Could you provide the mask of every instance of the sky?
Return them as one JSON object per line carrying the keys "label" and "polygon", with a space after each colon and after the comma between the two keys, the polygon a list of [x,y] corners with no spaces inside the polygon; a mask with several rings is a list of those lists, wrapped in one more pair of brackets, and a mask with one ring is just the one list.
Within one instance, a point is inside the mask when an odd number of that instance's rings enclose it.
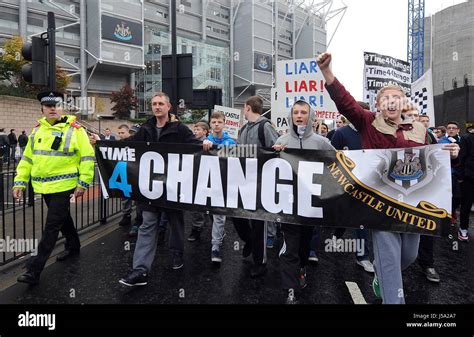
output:
{"label": "sky", "polygon": [[[343,0],[335,0],[332,9],[342,8],[345,4],[348,8],[339,26],[336,30],[340,15],[335,17],[328,22],[328,30],[327,39],[328,43],[335,30],[336,32],[327,50],[332,53],[333,60],[332,67],[334,74],[357,100],[362,100],[363,90],[363,51],[372,52],[391,56],[403,60],[407,60],[408,0]],[[467,0],[425,0],[425,16],[429,16],[443,9]]]}

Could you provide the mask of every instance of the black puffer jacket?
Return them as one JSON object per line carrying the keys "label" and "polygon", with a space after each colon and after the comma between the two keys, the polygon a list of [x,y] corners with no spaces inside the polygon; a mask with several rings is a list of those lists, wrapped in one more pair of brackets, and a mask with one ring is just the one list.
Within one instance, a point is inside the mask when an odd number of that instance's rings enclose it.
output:
{"label": "black puffer jacket", "polygon": [[471,132],[461,137],[461,141],[460,145],[461,149],[459,154],[460,164],[460,178],[468,177],[474,180],[474,133]]}
{"label": "black puffer jacket", "polygon": [[172,143],[201,144],[203,143],[197,139],[196,139],[192,131],[185,125],[177,121],[171,122],[166,123],[161,132],[159,139],[157,138],[156,121],[156,117],[152,117],[145,122],[139,129],[137,133],[127,138],[127,141],[144,141],[149,142]]}
{"label": "black puffer jacket", "polygon": [[[139,129],[137,133],[126,139],[126,141],[143,141],[148,142],[171,143],[177,143],[194,144],[199,145],[203,143],[200,140],[196,139],[192,131],[185,125],[178,121],[166,123],[161,132],[159,138],[157,138],[156,121],[156,117],[152,117],[143,124]],[[155,211],[159,208],[150,205],[145,201],[139,201],[141,208],[146,211]]]}

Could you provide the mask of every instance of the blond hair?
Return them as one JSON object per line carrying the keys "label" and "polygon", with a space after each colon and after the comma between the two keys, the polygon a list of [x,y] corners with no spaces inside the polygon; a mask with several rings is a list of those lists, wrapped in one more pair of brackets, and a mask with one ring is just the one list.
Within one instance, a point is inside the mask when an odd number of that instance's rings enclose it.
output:
{"label": "blond hair", "polygon": [[376,102],[379,102],[380,98],[381,98],[383,93],[388,90],[396,90],[400,91],[403,95],[404,97],[406,96],[405,93],[402,88],[398,85],[392,84],[388,84],[379,90],[376,97]]}
{"label": "blond hair", "polygon": [[162,92],[158,92],[156,93],[152,96],[151,100],[153,100],[153,98],[158,97],[163,97],[168,101],[166,102],[170,103],[170,98],[166,93]]}

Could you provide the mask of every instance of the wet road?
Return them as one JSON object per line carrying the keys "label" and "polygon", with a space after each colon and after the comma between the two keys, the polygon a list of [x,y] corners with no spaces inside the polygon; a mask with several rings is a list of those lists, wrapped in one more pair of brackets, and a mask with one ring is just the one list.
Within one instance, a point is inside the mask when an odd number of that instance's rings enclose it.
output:
{"label": "wet road", "polygon": [[[222,252],[224,260],[219,269],[210,262],[210,222],[206,224],[199,242],[185,242],[185,267],[177,272],[171,269],[170,253],[165,246],[159,246],[147,286],[132,290],[119,284],[118,280],[130,271],[134,240],[128,237],[124,228],[119,228],[82,248],[80,259],[51,264],[42,274],[40,286],[28,288],[25,284],[15,284],[0,293],[0,304],[142,304],[278,304],[284,301],[280,283],[278,251],[279,239],[274,249],[268,249],[268,272],[262,279],[252,279],[249,274],[251,263],[242,260],[241,252],[233,249],[238,238],[229,220],[226,225],[226,235]],[[435,238],[435,266],[441,277],[440,284],[428,282],[416,262],[404,272],[405,295],[407,304],[459,304],[474,303],[474,242],[459,243],[456,251],[456,243],[446,238]],[[356,301],[364,301],[370,304],[380,302],[374,295],[371,288],[372,274],[366,272],[355,263],[354,253],[324,252],[324,240],[332,235],[332,230],[325,227],[322,231],[322,241],[318,254],[320,262],[316,265],[308,267],[307,278],[309,285],[304,291],[302,303],[323,304],[352,304]],[[352,282],[357,285],[355,290],[350,291],[346,282]],[[190,226],[186,226],[186,239],[190,232]],[[344,237],[349,238],[352,231],[348,230]],[[354,295],[359,288],[362,297]],[[472,228],[470,234],[474,237]]]}

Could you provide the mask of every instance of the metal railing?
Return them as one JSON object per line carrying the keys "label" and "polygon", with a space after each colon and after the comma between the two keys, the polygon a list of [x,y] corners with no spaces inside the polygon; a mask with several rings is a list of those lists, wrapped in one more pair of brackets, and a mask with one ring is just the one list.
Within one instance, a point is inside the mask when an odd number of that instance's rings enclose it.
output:
{"label": "metal railing", "polygon": [[[24,256],[29,254],[29,251],[18,251],[18,249],[10,249],[9,245],[13,243],[17,244],[16,248],[19,247],[18,243],[26,242],[27,239],[34,243],[37,238],[39,243],[44,226],[47,213],[47,208],[41,195],[34,193],[30,182],[29,187],[23,196],[23,200],[15,201],[12,196],[12,189],[15,173],[15,162],[0,165],[0,215],[1,219],[0,234],[0,240],[3,240],[0,246],[0,266],[3,266]],[[120,199],[104,199],[101,191],[97,165],[95,165],[94,181],[84,195],[71,204],[71,214],[78,232],[97,224],[106,224],[107,218],[119,213],[122,207]]]}

